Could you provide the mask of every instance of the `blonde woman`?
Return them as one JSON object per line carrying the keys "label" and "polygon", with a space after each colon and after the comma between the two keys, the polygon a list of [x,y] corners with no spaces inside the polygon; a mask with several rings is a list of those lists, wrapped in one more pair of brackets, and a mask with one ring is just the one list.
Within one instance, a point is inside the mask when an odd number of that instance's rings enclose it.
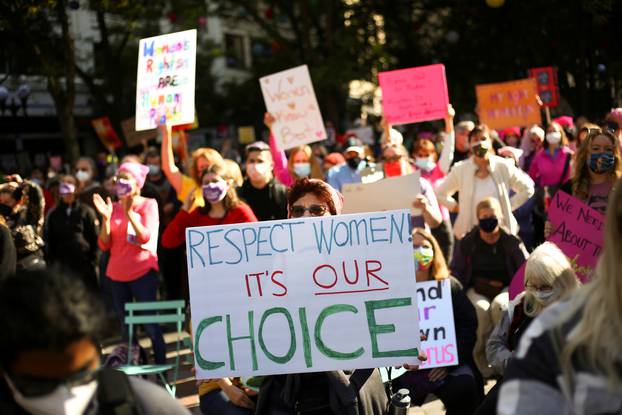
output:
{"label": "blonde woman", "polygon": [[501,389],[497,413],[502,415],[541,414],[619,414],[622,410],[622,277],[622,194],[622,185],[618,180],[609,198],[604,235],[604,249],[595,272],[594,279],[569,300],[547,308],[530,326],[523,337],[513,359],[509,362],[506,372],[506,380]]}

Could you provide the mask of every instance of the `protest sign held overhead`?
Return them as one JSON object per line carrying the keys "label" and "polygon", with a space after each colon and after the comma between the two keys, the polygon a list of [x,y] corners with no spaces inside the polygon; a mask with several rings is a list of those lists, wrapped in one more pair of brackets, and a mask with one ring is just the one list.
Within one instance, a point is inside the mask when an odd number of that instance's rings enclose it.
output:
{"label": "protest sign held overhead", "polygon": [[392,124],[403,124],[442,119],[446,116],[449,100],[444,65],[439,64],[378,73],[379,84],[382,90],[382,103],[384,117]]}
{"label": "protest sign held overhead", "polygon": [[306,144],[326,139],[327,135],[307,66],[303,65],[260,78],[260,84],[267,110],[275,117],[275,122],[272,128],[272,132],[276,138],[279,149],[285,150]]}
{"label": "protest sign held overhead", "polygon": [[118,148],[122,146],[122,142],[118,136],[112,125],[108,116],[104,116],[91,120],[91,123],[98,137],[104,146],[109,149],[114,149]]}
{"label": "protest sign held overhead", "polygon": [[136,101],[136,131],[149,130],[157,127],[161,123],[168,122],[174,125],[193,124],[195,116],[195,104],[194,100],[195,90],[196,44],[197,30],[190,30],[142,39],[139,44],[137,78]]}
{"label": "protest sign held overhead", "polygon": [[476,90],[478,109],[478,113],[480,122],[486,124],[491,128],[496,129],[515,126],[524,126],[534,124],[541,124],[541,119],[540,108],[536,100],[537,90],[535,78],[500,83],[477,85]]}
{"label": "protest sign held overhead", "polygon": [[438,281],[417,282],[417,302],[419,310],[419,325],[420,333],[425,336],[425,340],[421,342],[421,349],[428,359],[420,364],[421,369],[440,367],[458,365],[458,356],[454,321],[450,279],[445,279]]}
{"label": "protest sign held overhead", "polygon": [[559,102],[559,96],[557,80],[557,70],[553,67],[543,67],[539,68],[528,69],[529,77],[536,79],[538,94],[542,101],[544,107],[556,107]]}
{"label": "protest sign held overhead", "polygon": [[410,209],[412,216],[417,216],[421,214],[420,210],[413,208],[412,205],[417,195],[421,194],[420,177],[420,170],[408,175],[391,177],[368,183],[353,183],[344,185],[342,191],[344,198],[344,202],[343,213],[359,213],[380,211],[384,211],[394,209]]}
{"label": "protest sign held overhead", "polygon": [[415,276],[408,210],[381,213],[304,218],[292,220],[192,228],[185,230],[197,378],[312,372],[343,369],[368,368],[418,362],[419,338]]}
{"label": "protest sign held overhead", "polygon": [[145,142],[156,138],[158,134],[157,129],[153,129],[140,131],[136,131],[135,126],[135,119],[136,118],[132,117],[125,120],[121,123],[122,130],[124,135],[127,146],[130,147],[141,145]]}

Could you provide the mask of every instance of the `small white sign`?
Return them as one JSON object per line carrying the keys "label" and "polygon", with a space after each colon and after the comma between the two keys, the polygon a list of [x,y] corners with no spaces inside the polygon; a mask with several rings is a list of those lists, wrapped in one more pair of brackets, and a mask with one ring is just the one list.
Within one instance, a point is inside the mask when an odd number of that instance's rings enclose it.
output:
{"label": "small white sign", "polygon": [[142,39],[139,44],[137,76],[136,103],[136,131],[154,129],[160,124],[167,121],[174,125],[192,124],[194,122],[195,106],[194,99],[195,87],[196,47],[197,32],[195,29]]}
{"label": "small white sign", "polygon": [[323,140],[327,138],[326,131],[307,66],[304,65],[260,78],[260,84],[267,110],[274,116],[276,120],[272,128],[272,132],[277,140],[278,147],[282,150],[293,148],[298,146]]}

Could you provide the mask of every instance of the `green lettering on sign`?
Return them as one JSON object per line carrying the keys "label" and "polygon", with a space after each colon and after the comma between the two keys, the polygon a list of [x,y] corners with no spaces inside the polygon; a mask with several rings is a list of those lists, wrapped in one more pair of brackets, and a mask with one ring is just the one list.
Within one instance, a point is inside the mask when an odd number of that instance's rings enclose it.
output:
{"label": "green lettering on sign", "polygon": [[301,324],[303,345],[304,355],[305,361],[307,368],[313,367],[312,366],[311,344],[309,330],[307,321],[306,310],[304,307],[299,307],[299,319]]}
{"label": "green lettering on sign", "polygon": [[[296,349],[296,339],[294,325],[292,318],[287,309],[280,307],[272,308],[264,312],[261,319],[259,329],[259,343],[262,350],[268,358],[276,363],[283,364],[292,359]],[[290,333],[290,348],[284,356],[277,356],[268,351],[263,338],[263,327],[266,320],[269,316],[278,313],[283,314],[287,320]]]}
{"label": "green lettering on sign", "polygon": [[239,340],[250,339],[252,364],[253,370],[257,370],[258,368],[256,350],[255,343],[255,339],[253,319],[253,312],[252,310],[248,312],[249,332],[249,336],[232,337],[231,331],[230,316],[228,313],[226,316],[226,325],[227,337],[229,353],[229,361],[231,370],[235,370],[235,362],[234,357],[233,342]]}
{"label": "green lettering on sign", "polygon": [[353,352],[349,353],[339,352],[328,347],[321,338],[321,331],[324,321],[329,315],[345,312],[359,313],[355,306],[347,304],[337,304],[325,308],[320,313],[316,322],[314,333],[316,346],[321,353],[330,358],[341,360],[345,360],[354,359],[361,356],[365,350],[361,347]]}
{"label": "green lettering on sign", "polygon": [[217,322],[222,322],[222,316],[215,316],[209,318],[203,319],[199,324],[196,332],[195,339],[195,352],[196,360],[198,364],[202,369],[209,370],[214,370],[220,368],[226,364],[223,362],[215,362],[204,359],[200,352],[199,347],[199,340],[204,330],[211,325]]}
{"label": "green lettering on sign", "polygon": [[389,308],[408,306],[412,304],[411,298],[407,297],[403,298],[369,301],[365,302],[366,311],[368,323],[368,327],[370,335],[372,347],[372,356],[375,358],[385,357],[418,356],[419,353],[417,348],[387,351],[380,351],[378,347],[378,341],[377,336],[380,334],[395,333],[395,324],[377,324],[375,317],[375,310]]}

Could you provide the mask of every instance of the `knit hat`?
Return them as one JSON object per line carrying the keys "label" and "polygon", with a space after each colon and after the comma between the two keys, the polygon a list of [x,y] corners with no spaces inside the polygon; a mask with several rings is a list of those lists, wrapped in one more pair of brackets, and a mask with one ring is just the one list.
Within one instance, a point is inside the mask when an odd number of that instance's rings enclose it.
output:
{"label": "knit hat", "polygon": [[139,188],[143,188],[148,172],[149,174],[149,168],[143,164],[131,162],[125,162],[119,167],[118,174],[122,173],[126,173],[132,176],[136,182]]}

